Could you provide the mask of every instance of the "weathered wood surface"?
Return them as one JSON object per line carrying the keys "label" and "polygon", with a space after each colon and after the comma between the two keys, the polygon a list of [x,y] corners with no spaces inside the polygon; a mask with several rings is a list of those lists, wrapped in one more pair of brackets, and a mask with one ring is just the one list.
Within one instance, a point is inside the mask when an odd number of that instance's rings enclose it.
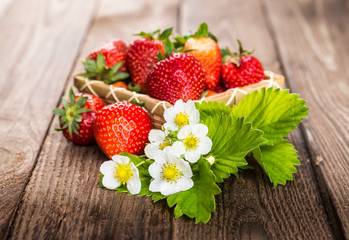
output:
{"label": "weathered wood surface", "polygon": [[327,194],[335,209],[334,215],[338,215],[340,227],[342,227],[345,236],[349,239],[349,134],[349,43],[349,5],[344,1],[337,0],[327,1],[289,1],[285,3],[275,0],[268,0],[266,6],[268,15],[276,34],[276,39],[283,65],[295,91],[299,91],[302,97],[308,100],[308,105],[310,109],[310,117],[303,123],[303,130],[310,153],[311,159],[323,192]]}
{"label": "weathered wood surface", "polygon": [[0,217],[0,239],[3,239],[35,164],[48,128],[52,119],[52,109],[56,107],[82,40],[86,33],[93,12],[94,0],[84,4],[85,1],[66,2],[54,1],[42,1],[8,0],[0,2],[0,107]]}
{"label": "weathered wood surface", "polygon": [[[63,2],[41,3],[41,11],[23,16],[19,13],[29,8],[25,1],[13,0],[8,2],[6,11],[0,11],[0,20],[6,17],[7,21],[0,21],[0,43],[5,45],[0,48],[0,57],[9,55],[9,59],[0,58],[1,81],[0,88],[5,93],[0,95],[1,111],[1,127],[0,134],[2,142],[0,174],[0,240],[6,235],[10,239],[234,239],[340,239],[348,236],[348,161],[348,104],[348,70],[344,67],[349,63],[348,30],[344,22],[348,22],[348,10],[341,1],[333,0],[329,6],[320,1],[283,2],[274,0],[231,1],[227,0],[216,1],[202,0],[140,1],[136,0],[122,1],[103,0],[98,4],[99,8],[93,20],[93,2],[69,4],[69,12]],[[274,188],[260,169],[243,172],[238,179],[231,178],[221,185],[223,193],[217,196],[217,209],[208,224],[196,224],[188,218],[175,219],[164,202],[153,204],[149,198],[118,194],[97,187],[99,167],[106,158],[97,146],[79,147],[66,141],[62,135],[53,131],[58,125],[56,117],[49,128],[51,111],[59,101],[60,94],[71,86],[73,74],[82,71],[81,61],[92,48],[111,38],[119,38],[129,42],[136,38],[131,34],[143,30],[149,31],[176,25],[176,30],[183,32],[194,30],[203,21],[207,22],[214,33],[219,37],[221,46],[236,47],[236,38],[242,39],[245,49],[255,49],[265,68],[286,75],[291,90],[300,92],[312,109],[310,116],[303,125],[292,133],[289,139],[299,151],[302,166],[298,166],[293,182]],[[40,60],[39,75],[14,71],[16,61],[28,65],[27,71],[32,69],[34,56]],[[28,23],[28,29],[42,29],[37,34],[29,35],[34,30],[22,32],[10,28]],[[319,48],[331,56],[323,60],[315,50]],[[25,41],[29,48],[10,49],[16,40],[21,47]],[[39,100],[23,90],[39,91]],[[54,45],[44,45],[47,40],[57,39]],[[44,47],[45,53],[33,50],[39,46]],[[73,71],[66,86],[67,75],[73,66]],[[42,28],[48,28],[53,32],[44,34]],[[37,77],[51,81],[41,83]],[[331,112],[325,116],[324,106]],[[24,111],[29,109],[31,113],[28,117]],[[94,21],[87,32],[89,21]],[[24,60],[18,60],[20,55],[24,55]],[[24,77],[29,80],[24,87]],[[20,39],[15,35],[25,34]],[[49,48],[58,45],[58,50]],[[18,16],[29,18],[18,20]],[[335,36],[329,38],[328,31]],[[45,96],[52,96],[47,100],[43,100]],[[37,126],[33,120],[41,121]],[[20,157],[13,157],[18,152]],[[341,89],[334,90],[335,85]],[[28,122],[25,127],[19,127]]]}

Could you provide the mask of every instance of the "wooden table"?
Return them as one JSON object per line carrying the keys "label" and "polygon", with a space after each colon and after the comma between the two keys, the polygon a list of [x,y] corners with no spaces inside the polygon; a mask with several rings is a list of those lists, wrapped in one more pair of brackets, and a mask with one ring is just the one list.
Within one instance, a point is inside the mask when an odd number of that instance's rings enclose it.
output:
{"label": "wooden table", "polygon": [[[43,0],[1,0],[0,5],[0,143],[0,239],[340,239],[349,238],[349,14],[349,2],[345,0],[296,0],[292,1],[270,0],[155,0],[151,1],[133,0],[122,1],[104,0],[47,1]],[[183,33],[195,29],[203,20],[208,23],[212,32],[219,38],[221,46],[236,47],[236,38],[241,39],[247,49],[255,49],[255,54],[262,62],[266,69],[286,75],[288,87],[308,101],[310,116],[288,137],[299,151],[301,163],[292,183],[274,188],[260,168],[255,171],[245,171],[238,179],[231,177],[221,185],[222,193],[216,198],[217,208],[208,224],[196,224],[189,218],[175,218],[165,202],[153,204],[149,198],[118,194],[97,187],[99,167],[107,158],[96,146],[80,147],[68,142],[61,134],[54,131],[58,124],[57,118],[53,117],[52,110],[60,105],[60,98],[72,84],[72,75],[82,71],[82,61],[88,52],[104,41],[118,37],[129,43],[137,38],[131,34],[142,30],[149,31],[175,26],[175,31]]]}

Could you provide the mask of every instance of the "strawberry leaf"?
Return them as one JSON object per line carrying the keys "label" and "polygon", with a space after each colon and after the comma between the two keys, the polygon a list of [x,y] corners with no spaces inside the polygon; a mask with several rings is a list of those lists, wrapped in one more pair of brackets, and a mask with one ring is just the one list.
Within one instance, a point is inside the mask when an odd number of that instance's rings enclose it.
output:
{"label": "strawberry leaf", "polygon": [[168,38],[164,40],[164,45],[165,57],[166,57],[170,56],[173,52],[174,47],[172,42],[171,42]]}
{"label": "strawberry leaf", "polygon": [[207,37],[208,33],[208,26],[205,22],[203,23],[202,23],[199,27],[197,31],[194,35],[194,36],[192,37],[197,38]]}
{"label": "strawberry leaf", "polygon": [[179,217],[184,214],[191,218],[195,218],[197,224],[199,222],[207,223],[211,217],[211,213],[215,211],[215,196],[221,192],[220,188],[216,185],[214,177],[210,168],[209,163],[201,158],[197,163],[198,169],[194,171],[194,175],[192,179],[194,182],[194,186],[188,190],[184,191],[168,196],[167,202],[170,207],[176,206],[174,210],[175,217]]}
{"label": "strawberry leaf", "polygon": [[285,185],[287,180],[293,180],[292,174],[296,172],[294,165],[299,165],[298,155],[295,150],[293,145],[284,139],[283,141],[276,143],[272,146],[265,145],[255,149],[253,152],[253,156],[268,176],[270,180],[274,185],[275,188],[278,184]]}
{"label": "strawberry leaf", "polygon": [[102,53],[98,53],[96,63],[96,72],[100,72],[103,71],[105,64],[105,58]]}
{"label": "strawberry leaf", "polygon": [[268,89],[264,88],[259,91],[255,91],[245,96],[238,105],[233,107],[232,112],[232,116],[235,118],[239,118],[246,117],[246,122],[252,123],[252,127],[263,131],[264,133],[263,137],[267,139],[269,145],[282,141],[283,137],[287,136],[291,130],[295,129],[297,125],[302,121],[300,120],[308,115],[307,111],[309,108],[305,106],[305,100],[299,99],[299,94],[289,94],[289,90],[283,90],[270,88]]}
{"label": "strawberry leaf", "polygon": [[160,40],[164,41],[164,40],[169,38],[172,33],[173,29],[173,27],[166,29],[159,35],[158,40]]}
{"label": "strawberry leaf", "polygon": [[267,140],[262,137],[263,133],[261,130],[253,129],[252,128],[250,123],[246,123],[243,118],[241,119],[235,119],[230,116],[222,115],[213,115],[215,116],[210,116],[205,119],[204,124],[209,128],[208,137],[213,141],[212,149],[207,159],[212,164],[211,168],[215,177],[216,182],[223,182],[223,178],[228,178],[232,173],[238,178],[238,168],[248,165],[247,164],[245,157],[249,152],[265,143]]}
{"label": "strawberry leaf", "polygon": [[212,117],[218,115],[224,115],[229,116],[231,113],[231,108],[223,103],[215,102],[210,102],[204,102],[200,103],[196,102],[195,104],[200,113],[200,120],[201,122],[205,122],[206,119],[211,116]]}
{"label": "strawberry leaf", "polygon": [[215,35],[214,35],[210,32],[208,32],[207,37],[211,38],[213,40],[217,43],[218,43],[218,40]]}

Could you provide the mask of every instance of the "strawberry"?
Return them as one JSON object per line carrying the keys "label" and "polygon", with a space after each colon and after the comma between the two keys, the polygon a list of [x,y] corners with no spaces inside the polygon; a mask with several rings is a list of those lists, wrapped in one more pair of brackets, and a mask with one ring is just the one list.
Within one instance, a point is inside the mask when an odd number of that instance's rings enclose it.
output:
{"label": "strawberry", "polygon": [[128,78],[129,74],[127,73],[125,59],[126,61],[126,54],[127,48],[125,43],[119,40],[112,40],[107,42],[89,54],[85,61],[83,63],[86,73],[80,75],[90,79],[102,81],[107,84],[112,84],[118,81]]}
{"label": "strawberry", "polygon": [[222,81],[222,79],[219,80],[221,81],[219,81],[217,86],[216,87],[214,91],[218,93],[221,93],[227,90]]}
{"label": "strawberry", "polygon": [[227,50],[228,54],[223,57],[222,76],[223,83],[227,89],[231,88],[240,87],[254,83],[258,82],[264,79],[264,70],[262,65],[256,57],[252,56],[252,52],[248,52],[243,49],[240,41],[238,39],[239,49],[239,53],[231,53],[229,49]]}
{"label": "strawberry", "polygon": [[96,117],[96,113],[105,106],[105,103],[98,97],[87,93],[83,94],[75,94],[71,88],[69,94],[69,102],[62,97],[63,106],[62,108],[58,108],[53,111],[55,114],[59,116],[60,124],[60,128],[55,129],[58,131],[63,131],[63,135],[69,140],[77,144],[86,145],[94,143],[94,139],[92,127],[94,121]]}
{"label": "strawberry", "polygon": [[148,141],[148,134],[152,128],[152,124],[150,118],[146,112],[140,107],[127,102],[119,102],[114,104],[106,106],[97,113],[93,126],[93,130],[96,142],[104,153],[110,158],[115,155],[124,152],[138,155],[142,153],[146,144]]}
{"label": "strawberry", "polygon": [[120,69],[121,72],[126,72],[126,64],[125,64],[127,48],[126,44],[123,41],[119,40],[111,40],[104,43],[89,54],[87,58],[95,60],[97,60],[97,56],[100,52],[105,58],[105,66],[110,68],[114,66],[116,64],[120,62],[124,63]]}
{"label": "strawberry", "polygon": [[152,33],[146,33],[142,32],[137,35],[142,37],[133,42],[130,46],[128,51],[126,60],[128,68],[130,72],[133,85],[139,84],[142,92],[146,92],[146,81],[149,71],[158,61],[157,55],[160,53],[164,55],[164,45],[163,41],[169,37],[172,32],[172,28],[164,30],[161,34],[159,34],[158,39],[153,38],[155,34],[159,33],[159,29]]}
{"label": "strawberry", "polygon": [[150,96],[158,99],[167,101],[173,105],[179,99],[186,101],[190,99],[195,100],[199,98],[204,90],[205,84],[205,78],[204,71],[201,64],[194,56],[189,53],[175,53],[157,63],[151,70],[148,77],[147,84],[148,92]]}
{"label": "strawberry", "polygon": [[124,82],[121,81],[114,83],[113,86],[119,88],[125,88],[125,89],[129,86]]}
{"label": "strawberry", "polygon": [[191,37],[185,41],[184,51],[190,50],[194,50],[191,53],[197,58],[202,65],[205,73],[206,81],[206,88],[211,89],[209,90],[214,90],[218,84],[220,78],[221,72],[221,67],[222,63],[220,49],[217,43],[215,38],[210,38],[214,35],[209,35],[207,23],[202,23],[199,27],[198,31]]}

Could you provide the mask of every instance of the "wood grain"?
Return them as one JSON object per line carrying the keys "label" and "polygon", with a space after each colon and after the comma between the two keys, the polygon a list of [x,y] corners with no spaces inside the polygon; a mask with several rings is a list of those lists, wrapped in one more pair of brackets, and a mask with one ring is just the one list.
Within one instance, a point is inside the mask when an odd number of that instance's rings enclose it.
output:
{"label": "wood grain", "polygon": [[[262,171],[257,166],[257,171],[245,172],[237,180],[232,178],[223,184],[223,200],[218,206],[217,214],[225,213],[222,218],[222,228],[217,235],[234,239],[330,239],[335,238],[322,200],[317,188],[317,184],[309,161],[309,157],[299,130],[295,130],[291,135],[290,140],[298,149],[302,165],[298,167],[293,182],[288,182],[286,186],[272,187]],[[273,39],[265,17],[262,4],[258,1],[224,1],[214,2],[202,1],[183,1],[181,16],[182,18],[180,28],[186,31],[195,29],[201,22],[206,21],[214,34],[219,38],[221,46],[227,45],[236,48],[236,38],[240,39],[247,49],[255,49],[255,54],[262,62],[266,70],[281,72]],[[176,221],[175,226],[179,233],[178,238],[188,238],[190,233],[187,229],[189,225],[183,225]],[[201,230],[191,229],[196,232],[203,231],[209,236],[211,229],[207,230],[203,227]],[[193,11],[199,3],[201,8]]]}
{"label": "wood grain", "polygon": [[[1,2],[1,6],[4,11],[0,13],[0,92],[0,175],[0,240],[4,237],[8,225],[16,208],[32,170],[35,165],[40,148],[52,118],[52,109],[56,107],[59,97],[64,86],[79,48],[80,43],[88,25],[93,12],[94,0],[84,4],[82,0],[72,3],[56,1],[33,1],[17,0]],[[76,24],[69,24],[72,20]]]}
{"label": "wood grain", "polygon": [[[325,210],[325,203],[319,191],[311,162],[319,159],[320,173],[324,170],[321,156],[334,157],[337,164],[340,157],[347,157],[337,149],[348,141],[343,134],[339,140],[319,138],[325,136],[323,127],[310,128],[308,123],[304,124],[305,131],[311,131],[307,139],[311,152],[311,160],[300,129],[295,130],[289,138],[299,151],[301,163],[293,181],[273,189],[266,176],[257,165],[255,171],[246,171],[237,179],[231,178],[221,185],[223,193],[216,197],[217,208],[208,224],[195,224],[193,220],[185,217],[176,219],[163,201],[153,204],[149,198],[125,195],[102,189],[97,186],[100,164],[107,159],[96,146],[80,147],[68,142],[61,134],[53,130],[59,125],[55,117],[43,141],[53,106],[57,103],[78,48],[77,44],[88,24],[85,7],[91,14],[92,3],[76,6],[74,1],[73,10],[67,10],[63,2],[53,2],[64,14],[51,7],[46,8],[49,4],[40,6],[38,13],[26,16],[33,21],[23,39],[15,39],[20,30],[7,29],[7,23],[0,22],[0,32],[12,36],[11,42],[0,35],[0,43],[5,42],[4,49],[0,48],[0,54],[12,54],[7,61],[0,57],[0,69],[10,81],[0,80],[0,88],[4,92],[0,97],[0,103],[19,102],[24,95],[25,103],[21,103],[17,110],[22,114],[1,114],[1,141],[11,141],[9,145],[0,149],[0,154],[16,161],[1,160],[1,170],[11,168],[1,179],[0,186],[1,205],[12,198],[16,202],[28,179],[31,167],[35,166],[8,232],[8,239],[331,239],[342,237],[331,224],[336,223]],[[103,0],[85,40],[81,53],[74,66],[65,93],[72,84],[72,76],[82,70],[81,61],[92,48],[111,38],[119,38],[129,42],[136,38],[130,34],[143,30],[150,31],[176,25],[176,29],[181,31],[194,30],[201,22],[206,21],[213,31],[221,40],[221,46],[235,46],[236,38],[241,39],[247,49],[256,49],[256,56],[260,58],[266,69],[287,75],[289,85],[295,91],[300,91],[303,98],[310,99],[311,107],[320,110],[317,101],[321,102],[312,89],[302,88],[310,86],[311,77],[319,78],[312,69],[317,65],[306,62],[318,61],[317,57],[298,54],[292,46],[298,33],[297,18],[284,19],[297,7],[303,10],[297,13],[314,16],[311,1],[283,4],[268,0],[266,8],[260,0],[224,0],[212,2],[208,0],[141,1],[137,0],[121,1]],[[39,67],[39,74],[32,77],[28,72],[16,72],[14,66],[23,52],[25,58],[19,62],[33,67],[32,59],[39,53],[32,47],[41,47],[47,51],[38,57],[44,64]],[[336,22],[335,29],[342,32],[338,39],[332,40],[340,43],[340,48],[335,48],[334,52],[347,48],[344,43],[347,36],[345,25]],[[33,92],[38,89],[40,100],[36,100],[43,112],[30,103],[31,99],[24,89],[23,82],[26,78],[30,80],[26,86]],[[339,121],[344,122],[348,112],[344,105],[347,100],[332,94],[333,99],[338,101],[343,109],[341,113],[334,111]],[[16,1],[24,6],[22,10],[12,7],[9,16],[19,16],[31,4]],[[51,64],[46,58],[63,61],[57,63],[57,75],[51,70],[47,73],[45,68]],[[45,34],[43,30],[35,32],[37,28],[46,30],[47,26],[42,24],[43,19],[47,25],[53,24],[57,33]],[[299,69],[308,72],[307,83],[299,82]],[[333,70],[334,75],[339,76],[339,84],[345,91],[347,79]],[[337,199],[345,201],[345,189],[338,187],[329,194],[340,194],[339,190],[344,191]],[[323,144],[333,140],[331,156],[323,153],[327,148]],[[339,64],[337,57],[324,60],[333,67]],[[22,20],[13,20],[11,27],[26,26]],[[45,45],[42,41],[52,35],[57,42]],[[325,46],[323,51],[331,52],[331,46],[320,41],[319,46]],[[61,58],[66,49],[70,49],[69,61]],[[313,153],[318,141],[322,144],[318,156]],[[331,90],[327,80],[320,78],[321,85]],[[331,8],[342,7],[340,1],[333,0]],[[334,202],[336,207],[347,206],[348,202]],[[17,40],[19,49],[8,50]],[[79,26],[79,37],[70,32]],[[307,19],[311,30],[317,22]],[[45,96],[52,96],[43,107],[42,103]],[[322,30],[314,35],[316,40],[323,34]],[[323,120],[313,120],[314,115],[312,111],[310,120],[319,123]],[[38,78],[52,80],[41,84]],[[10,105],[3,109],[10,111],[16,107]],[[289,24],[293,36],[287,36]],[[284,34],[275,38],[275,30]],[[25,115],[27,109],[37,114]],[[34,120],[40,121],[42,126],[34,125]],[[82,11],[71,17],[71,11]],[[271,12],[271,17],[266,16],[266,9]],[[331,131],[340,124],[334,122]],[[69,24],[68,19],[74,19],[74,24]],[[66,40],[67,34],[74,39]],[[336,183],[346,185],[338,179]],[[24,122],[28,125],[20,129]],[[63,23],[60,14],[65,16]],[[33,38],[28,36],[34,31]],[[32,48],[26,49],[25,43]],[[45,12],[44,18],[39,12]],[[287,22],[287,28],[281,22]],[[30,126],[37,126],[33,131]],[[345,176],[341,175],[342,180],[346,180]],[[57,49],[49,48],[58,45]],[[317,113],[316,118],[322,117]]]}
{"label": "wood grain", "polygon": [[[100,166],[107,158],[96,146],[80,147],[70,143],[59,133],[53,131],[58,125],[57,119],[55,118],[49,131],[36,166],[20,205],[15,219],[10,230],[9,239],[45,239],[49,238],[58,239],[170,239],[171,233],[171,211],[162,203],[153,204],[150,198],[124,195],[102,189],[97,186]],[[105,1],[101,2],[97,15],[86,38],[79,60],[83,59],[88,53],[104,41],[114,38],[118,38],[128,42],[136,38],[133,34],[142,30],[149,31],[175,25],[177,12],[177,1],[158,1],[157,7],[151,7],[156,1],[143,1],[132,0],[128,1]],[[74,73],[81,72],[81,62],[77,61],[65,92],[72,86]],[[154,19],[161,19],[161,21],[154,21]]]}
{"label": "wood grain", "polygon": [[349,239],[349,164],[348,160],[349,152],[349,140],[348,136],[349,130],[349,71],[348,67],[349,61],[349,47],[348,43],[349,35],[348,23],[349,19],[349,10],[343,1],[289,1],[285,4],[278,1],[266,0],[267,10],[272,24],[275,29],[277,43],[280,49],[281,57],[288,76],[294,83],[293,88],[301,93],[302,97],[306,99],[310,108],[310,116],[304,124],[304,132],[311,154],[311,160],[315,168],[324,193],[328,193],[340,221],[345,237]]}

